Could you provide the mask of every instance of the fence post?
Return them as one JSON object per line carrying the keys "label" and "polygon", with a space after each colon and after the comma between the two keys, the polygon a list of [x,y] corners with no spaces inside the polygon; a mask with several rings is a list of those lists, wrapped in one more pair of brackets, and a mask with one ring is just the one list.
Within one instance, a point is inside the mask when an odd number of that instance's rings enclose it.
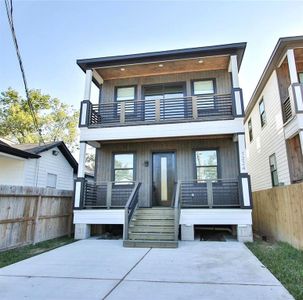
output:
{"label": "fence post", "polygon": [[197,119],[198,117],[197,102],[197,98],[196,96],[192,96],[192,115],[193,119]]}
{"label": "fence post", "polygon": [[160,121],[160,110],[161,112],[160,105],[160,99],[156,99],[155,102],[155,118],[157,122]]}
{"label": "fence post", "polygon": [[107,209],[110,209],[111,205],[112,191],[112,182],[108,182],[107,185],[106,203]]}
{"label": "fence post", "polygon": [[39,221],[40,214],[40,210],[42,198],[42,195],[40,194],[37,199],[35,208],[34,217],[35,218],[34,223],[34,231],[33,242],[34,246],[36,244],[38,240],[39,227],[40,219]]}
{"label": "fence post", "polygon": [[211,180],[207,180],[207,196],[208,204],[209,208],[212,208],[213,206],[213,193],[212,182]]}

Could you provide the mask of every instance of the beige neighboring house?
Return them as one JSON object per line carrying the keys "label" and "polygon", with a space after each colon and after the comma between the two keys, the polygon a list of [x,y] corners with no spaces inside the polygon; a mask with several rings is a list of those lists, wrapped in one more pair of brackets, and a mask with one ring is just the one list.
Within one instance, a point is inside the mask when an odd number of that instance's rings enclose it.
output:
{"label": "beige neighboring house", "polygon": [[47,143],[42,145],[32,144],[14,144],[8,141],[1,139],[0,142],[0,185],[8,185],[27,186],[44,187],[68,190],[73,190],[74,182],[74,175],[77,171],[78,165],[73,156],[66,146],[63,141]]}
{"label": "beige neighboring house", "polygon": [[245,125],[248,165],[248,171],[251,176],[252,190],[255,191],[269,188],[280,185],[287,185],[298,182],[303,181],[303,161],[302,157],[303,141],[303,36],[293,37],[280,38],[266,66],[254,92],[246,109],[245,116]]}

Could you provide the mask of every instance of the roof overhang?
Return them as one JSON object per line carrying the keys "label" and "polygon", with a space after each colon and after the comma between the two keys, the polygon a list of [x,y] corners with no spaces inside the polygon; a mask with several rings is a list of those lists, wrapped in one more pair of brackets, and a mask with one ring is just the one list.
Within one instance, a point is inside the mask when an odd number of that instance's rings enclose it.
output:
{"label": "roof overhang", "polygon": [[[84,72],[88,69],[92,69],[104,80],[123,78],[147,76],[180,73],[194,71],[200,71],[220,69],[228,69],[229,55],[237,55],[239,68],[240,68],[246,46],[246,43],[236,43],[230,44],[174,50],[157,52],[152,52],[118,56],[114,56],[77,60],[77,63]],[[94,76],[93,79],[96,84],[100,84],[100,80]]]}
{"label": "roof overhang", "polygon": [[288,49],[301,48],[303,47],[303,36],[296,36],[292,37],[288,37],[280,38],[277,43],[265,67],[256,87],[246,108],[244,122],[246,121],[250,114],[253,108],[260,97],[263,90],[265,86],[273,71],[281,65],[286,57],[286,53]]}
{"label": "roof overhang", "polygon": [[26,151],[20,150],[7,145],[1,144],[0,145],[0,152],[3,153],[10,155],[11,157],[15,156],[15,157],[27,159],[32,158],[39,158],[40,156],[41,155],[31,153]]}

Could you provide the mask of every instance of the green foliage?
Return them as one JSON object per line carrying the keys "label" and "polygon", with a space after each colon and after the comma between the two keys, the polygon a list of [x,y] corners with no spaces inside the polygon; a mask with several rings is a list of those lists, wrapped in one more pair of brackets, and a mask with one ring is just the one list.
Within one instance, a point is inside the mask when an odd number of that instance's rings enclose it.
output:
{"label": "green foliage", "polygon": [[62,238],[57,238],[50,240],[38,243],[35,245],[31,245],[25,246],[18,248],[1,252],[0,253],[0,268],[1,268],[14,263],[42,253],[65,245],[71,243],[75,241],[73,238],[67,237],[60,237]]}
{"label": "green foliage", "polygon": [[[77,126],[79,115],[79,113],[70,106],[61,102],[56,98],[52,98],[48,95],[42,94],[40,90],[32,90],[29,92],[31,101],[32,102],[39,126],[41,128],[44,141],[47,142],[62,140],[71,148],[75,149],[75,141],[77,137]],[[34,125],[33,119],[26,99],[20,96],[18,92],[10,88],[0,94],[0,136],[21,143],[39,143],[39,135]]]}
{"label": "green foliage", "polygon": [[246,243],[247,246],[258,258],[276,277],[287,289],[294,297],[297,300],[303,300],[303,251],[298,250],[294,248],[287,243],[279,242],[272,244],[264,242],[259,241],[252,243]]}

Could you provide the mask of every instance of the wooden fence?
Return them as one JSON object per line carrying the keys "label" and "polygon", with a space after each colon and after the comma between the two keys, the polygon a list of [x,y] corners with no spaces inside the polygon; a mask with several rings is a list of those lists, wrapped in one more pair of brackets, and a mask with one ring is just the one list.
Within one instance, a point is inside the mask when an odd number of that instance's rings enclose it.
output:
{"label": "wooden fence", "polygon": [[72,198],[72,191],[57,190],[45,188],[0,185],[0,250],[4,250],[42,241],[66,235],[70,235],[72,230],[72,211],[73,207]]}
{"label": "wooden fence", "polygon": [[266,236],[273,239],[287,242],[298,249],[303,249],[303,182],[282,187],[278,187],[261,191],[253,192],[253,227],[255,232],[263,236]]}

